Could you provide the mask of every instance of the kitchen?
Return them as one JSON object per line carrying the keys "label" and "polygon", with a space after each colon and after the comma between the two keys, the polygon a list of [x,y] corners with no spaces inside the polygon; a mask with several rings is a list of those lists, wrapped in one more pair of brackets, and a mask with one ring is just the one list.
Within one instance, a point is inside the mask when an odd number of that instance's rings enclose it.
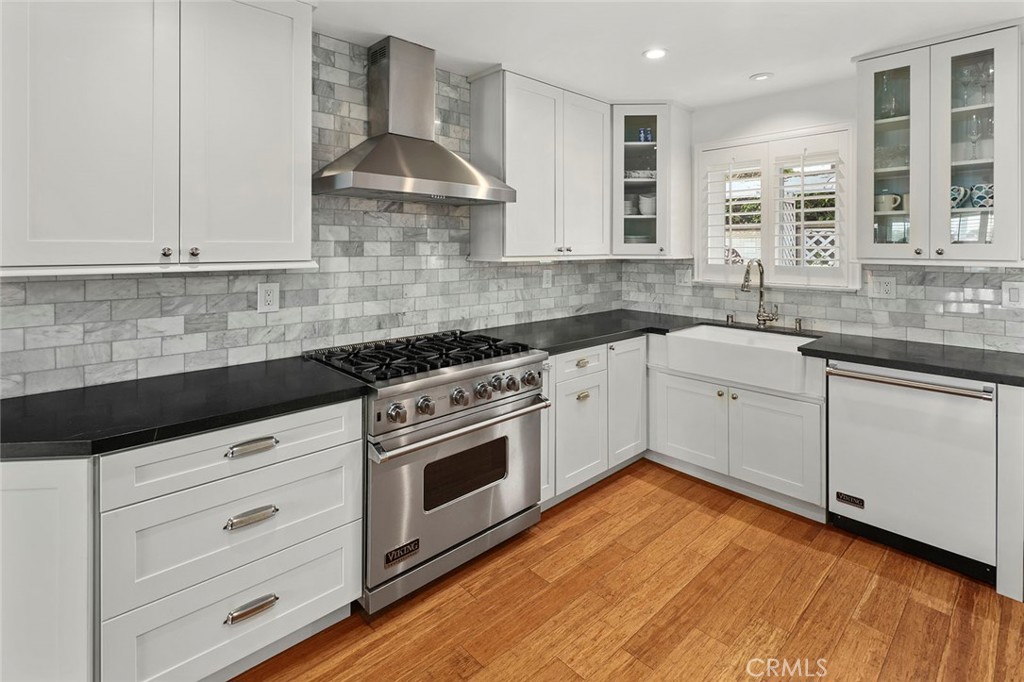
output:
{"label": "kitchen", "polygon": [[[1020,4],[968,3],[921,8],[871,5],[665,3],[653,24],[686,28],[654,35],[624,2],[587,5],[592,40],[558,41],[579,5],[306,3],[4,4],[0,492],[3,559],[0,679],[214,679],[373,678],[696,677],[790,679],[798,661],[869,679],[1008,679],[1019,674],[1024,564],[1024,360],[1020,223]],[[450,190],[429,186],[417,198],[323,194],[310,174],[339,161],[333,184],[396,177],[379,166],[346,173],[344,154],[378,135],[437,143],[469,160],[482,185],[465,192],[514,190],[514,203],[442,203]],[[854,25],[821,60],[801,60],[792,8],[806,12],[808,26]],[[758,44],[694,69],[692,57],[713,49],[725,21]],[[766,56],[765,26],[792,40],[777,58]],[[80,181],[56,187],[41,175],[57,165]],[[427,51],[437,48],[436,83],[422,89]],[[992,230],[996,206],[1010,229]],[[403,338],[387,348],[353,346]]]}

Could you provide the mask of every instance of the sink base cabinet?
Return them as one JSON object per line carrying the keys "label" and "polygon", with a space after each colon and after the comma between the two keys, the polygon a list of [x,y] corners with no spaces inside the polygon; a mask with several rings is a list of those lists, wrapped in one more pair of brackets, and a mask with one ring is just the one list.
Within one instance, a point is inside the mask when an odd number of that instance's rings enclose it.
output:
{"label": "sink base cabinet", "polygon": [[88,459],[0,463],[0,536],[2,543],[0,568],[0,679],[22,682],[91,680],[93,663],[93,515],[89,513],[93,503],[93,462]]}
{"label": "sink base cabinet", "polygon": [[652,369],[649,377],[651,450],[662,455],[749,483],[818,506],[822,505],[823,422],[821,405],[683,377]]}

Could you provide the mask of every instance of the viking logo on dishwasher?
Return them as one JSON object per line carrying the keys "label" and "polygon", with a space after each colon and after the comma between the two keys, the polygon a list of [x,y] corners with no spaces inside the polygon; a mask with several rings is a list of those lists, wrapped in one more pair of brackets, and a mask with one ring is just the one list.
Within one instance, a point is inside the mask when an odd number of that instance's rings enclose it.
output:
{"label": "viking logo on dishwasher", "polygon": [[842,502],[861,509],[864,509],[865,505],[864,499],[840,492],[836,491],[836,497],[837,501]]}
{"label": "viking logo on dishwasher", "polygon": [[420,539],[417,538],[393,550],[386,552],[385,557],[385,567],[389,566],[397,562],[402,560],[412,554],[419,551],[420,547]]}

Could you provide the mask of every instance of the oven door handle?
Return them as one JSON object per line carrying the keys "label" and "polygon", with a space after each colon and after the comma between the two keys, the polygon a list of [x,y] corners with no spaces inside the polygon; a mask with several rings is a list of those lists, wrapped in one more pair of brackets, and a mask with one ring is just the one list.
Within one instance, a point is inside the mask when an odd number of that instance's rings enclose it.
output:
{"label": "oven door handle", "polygon": [[384,450],[379,444],[371,443],[369,458],[376,463],[381,464],[419,450],[449,441],[534,412],[549,408],[552,404],[548,399],[538,396],[538,401],[528,407],[503,415],[495,417],[414,443],[391,450]]}

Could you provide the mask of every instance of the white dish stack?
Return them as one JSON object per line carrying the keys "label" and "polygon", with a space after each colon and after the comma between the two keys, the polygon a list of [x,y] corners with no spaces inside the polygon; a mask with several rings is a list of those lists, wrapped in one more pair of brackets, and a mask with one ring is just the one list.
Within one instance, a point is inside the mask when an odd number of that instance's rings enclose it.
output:
{"label": "white dish stack", "polygon": [[643,194],[639,195],[639,213],[646,216],[652,216],[656,215],[657,209],[657,195],[652,193],[653,194]]}
{"label": "white dish stack", "polygon": [[638,194],[624,194],[623,213],[625,215],[637,215],[638,213],[637,202]]}

